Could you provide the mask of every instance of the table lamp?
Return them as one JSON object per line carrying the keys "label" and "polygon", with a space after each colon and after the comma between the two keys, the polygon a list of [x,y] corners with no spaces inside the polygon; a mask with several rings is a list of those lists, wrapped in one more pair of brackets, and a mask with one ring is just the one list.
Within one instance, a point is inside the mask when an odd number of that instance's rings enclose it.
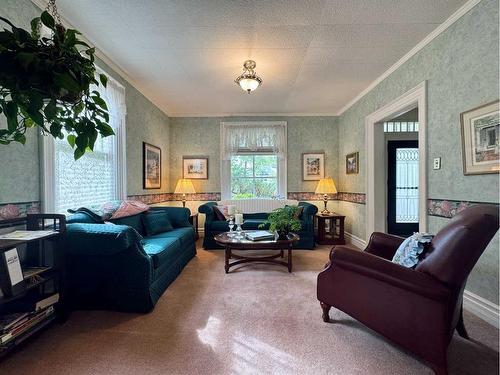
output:
{"label": "table lamp", "polygon": [[186,205],[186,194],[189,193],[191,194],[196,192],[195,191],[192,181],[189,179],[179,179],[176,186],[174,193],[175,194],[182,194],[182,199],[183,207],[187,206]]}
{"label": "table lamp", "polygon": [[324,208],[324,210],[320,212],[322,213],[320,214],[326,215],[330,214],[330,211],[328,211],[327,206],[328,198],[328,194],[334,194],[338,193],[336,187],[332,178],[324,178],[319,180],[319,182],[315,191],[316,194],[323,194]]}

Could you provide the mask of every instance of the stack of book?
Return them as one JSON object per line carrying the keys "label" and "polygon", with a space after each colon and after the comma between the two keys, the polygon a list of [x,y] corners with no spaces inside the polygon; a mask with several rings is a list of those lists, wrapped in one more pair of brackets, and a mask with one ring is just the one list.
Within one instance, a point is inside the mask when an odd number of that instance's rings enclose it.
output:
{"label": "stack of book", "polygon": [[56,293],[46,297],[33,299],[17,304],[13,307],[14,312],[4,315],[0,315],[0,351],[6,349],[10,346],[24,340],[24,338],[37,331],[50,322],[55,317],[54,313],[55,311],[54,306],[59,300],[59,294]]}
{"label": "stack of book", "polygon": [[245,234],[245,238],[252,241],[271,240],[275,239],[275,234],[271,232],[263,230],[262,231],[258,231],[246,232]]}

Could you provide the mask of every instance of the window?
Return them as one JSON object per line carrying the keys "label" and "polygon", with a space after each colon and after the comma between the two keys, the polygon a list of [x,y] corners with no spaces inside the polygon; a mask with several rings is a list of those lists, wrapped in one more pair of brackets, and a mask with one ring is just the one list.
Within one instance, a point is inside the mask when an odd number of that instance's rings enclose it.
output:
{"label": "window", "polygon": [[107,88],[100,87],[96,88],[108,105],[110,117],[109,123],[116,135],[97,139],[93,152],[88,152],[78,160],[74,161],[73,150],[64,138],[55,140],[51,137],[44,137],[44,208],[45,212],[66,213],[68,208],[76,208],[92,204],[99,204],[112,200],[125,198],[125,130],[125,88],[109,76]]}
{"label": "window", "polygon": [[419,123],[417,122],[395,122],[389,121],[391,122],[384,122],[384,132],[388,133],[397,132],[418,132],[419,130]]}
{"label": "window", "polygon": [[396,148],[396,223],[419,223],[419,192],[418,188],[419,182],[419,148]]}
{"label": "window", "polygon": [[286,197],[286,122],[245,122],[243,123],[221,123],[221,185],[222,199],[241,199]]}
{"label": "window", "polygon": [[270,198],[278,196],[278,159],[276,155],[254,154],[248,155],[243,154],[231,157],[231,199],[260,198]]}

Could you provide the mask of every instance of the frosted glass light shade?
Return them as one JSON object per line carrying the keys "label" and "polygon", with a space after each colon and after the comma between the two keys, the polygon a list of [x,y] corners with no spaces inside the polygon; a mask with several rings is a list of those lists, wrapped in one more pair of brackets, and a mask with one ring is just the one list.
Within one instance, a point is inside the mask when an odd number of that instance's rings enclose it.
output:
{"label": "frosted glass light shade", "polygon": [[192,181],[189,179],[179,179],[176,186],[174,193],[177,194],[190,194],[195,193],[195,190]]}
{"label": "frosted glass light shade", "polygon": [[320,180],[317,186],[315,193],[318,194],[333,194],[337,193],[337,190],[334,182],[332,178],[325,178]]}
{"label": "frosted glass light shade", "polygon": [[245,91],[254,91],[259,85],[260,84],[259,81],[254,78],[243,78],[238,82],[241,88]]}

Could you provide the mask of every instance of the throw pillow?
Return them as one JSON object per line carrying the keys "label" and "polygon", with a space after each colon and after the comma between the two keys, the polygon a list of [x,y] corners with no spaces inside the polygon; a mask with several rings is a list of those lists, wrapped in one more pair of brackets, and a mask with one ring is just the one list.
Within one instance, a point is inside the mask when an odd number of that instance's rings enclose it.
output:
{"label": "throw pillow", "polygon": [[139,201],[127,200],[122,202],[116,211],[112,214],[111,219],[115,219],[135,215],[149,210],[149,206],[146,204]]}
{"label": "throw pillow", "polygon": [[297,206],[285,205],[285,207],[290,207],[294,209],[295,209],[294,218],[299,219],[299,221],[302,217],[302,215],[304,208],[303,206]]}
{"label": "throw pillow", "polygon": [[142,219],[145,230],[147,236],[149,236],[160,233],[170,231],[174,229],[170,221],[168,214],[165,212],[150,212],[142,216]]}
{"label": "throw pillow", "polygon": [[398,248],[392,260],[392,262],[396,263],[405,267],[412,268],[416,266],[422,258],[425,248],[426,244],[430,243],[433,237],[433,235],[426,233],[414,233],[413,235],[405,239]]}
{"label": "throw pillow", "polygon": [[230,217],[229,210],[230,205],[218,205],[214,206],[214,211],[218,220],[225,220],[223,221],[229,220]]}

